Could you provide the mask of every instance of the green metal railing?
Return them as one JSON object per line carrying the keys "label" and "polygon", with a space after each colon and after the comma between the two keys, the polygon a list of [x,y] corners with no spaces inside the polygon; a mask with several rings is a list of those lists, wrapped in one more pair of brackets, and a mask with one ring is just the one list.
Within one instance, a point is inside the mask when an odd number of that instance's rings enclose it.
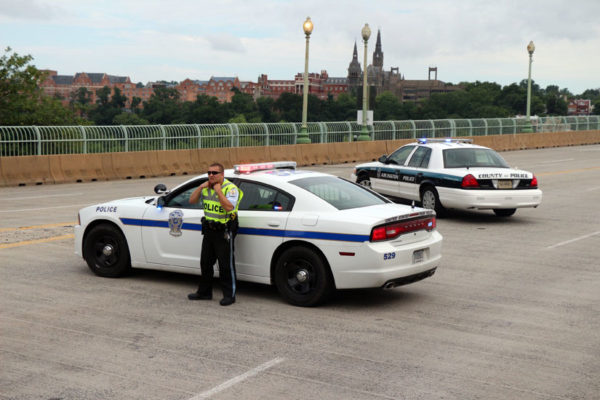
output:
{"label": "green metal railing", "polygon": [[[301,123],[254,123],[248,124],[137,125],[133,126],[0,126],[0,156],[48,155],[53,154],[74,154],[206,148],[288,145],[296,143],[296,137],[301,127]],[[371,140],[388,140],[427,137],[451,137],[520,134],[527,124],[525,119],[509,118],[481,119],[376,121],[369,128]],[[308,123],[308,133],[312,143],[320,143],[354,141],[360,133],[361,125],[351,121]],[[534,132],[556,132],[600,129],[600,116],[537,117],[531,120]]]}

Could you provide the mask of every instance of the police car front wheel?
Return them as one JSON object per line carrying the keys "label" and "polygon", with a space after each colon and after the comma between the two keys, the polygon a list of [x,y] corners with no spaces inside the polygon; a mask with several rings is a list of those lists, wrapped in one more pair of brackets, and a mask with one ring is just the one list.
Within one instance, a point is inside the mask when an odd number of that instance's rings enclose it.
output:
{"label": "police car front wheel", "polygon": [[359,176],[357,179],[357,183],[360,185],[370,188],[371,186],[371,182],[368,175],[363,173],[364,174],[359,175]]}
{"label": "police car front wheel", "polygon": [[103,223],[92,228],[85,238],[83,246],[83,255],[89,267],[95,274],[105,277],[117,277],[122,275],[128,271],[130,266],[129,252],[125,238],[120,230],[116,227],[110,224]]}
{"label": "police car front wheel", "polygon": [[309,248],[299,246],[288,249],[280,256],[275,269],[275,284],[282,297],[292,304],[306,307],[315,306],[323,302],[329,297],[333,290],[333,283],[328,270],[321,257]]}

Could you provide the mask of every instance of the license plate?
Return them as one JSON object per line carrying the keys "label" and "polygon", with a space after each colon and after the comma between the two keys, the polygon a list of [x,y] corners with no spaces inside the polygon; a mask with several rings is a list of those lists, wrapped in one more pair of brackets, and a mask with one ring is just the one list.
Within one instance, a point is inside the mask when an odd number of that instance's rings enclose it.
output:
{"label": "license plate", "polygon": [[498,183],[498,188],[501,189],[512,189],[512,180],[499,180]]}
{"label": "license plate", "polygon": [[418,263],[423,261],[424,259],[425,249],[420,249],[422,250],[417,250],[413,252],[413,263]]}

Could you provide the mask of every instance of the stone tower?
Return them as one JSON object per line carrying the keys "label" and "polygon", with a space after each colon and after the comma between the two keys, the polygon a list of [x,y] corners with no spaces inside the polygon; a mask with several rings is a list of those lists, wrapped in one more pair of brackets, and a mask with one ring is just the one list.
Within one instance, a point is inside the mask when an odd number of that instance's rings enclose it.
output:
{"label": "stone tower", "polygon": [[376,45],[375,50],[373,53],[373,58],[372,65],[380,70],[384,69],[383,68],[383,61],[384,55],[382,50],[381,37],[380,30],[378,30]]}
{"label": "stone tower", "polygon": [[359,86],[361,82],[361,75],[362,73],[361,66],[358,60],[357,46],[355,41],[353,56],[352,60],[349,65],[348,70],[348,85],[352,87],[353,86]]}

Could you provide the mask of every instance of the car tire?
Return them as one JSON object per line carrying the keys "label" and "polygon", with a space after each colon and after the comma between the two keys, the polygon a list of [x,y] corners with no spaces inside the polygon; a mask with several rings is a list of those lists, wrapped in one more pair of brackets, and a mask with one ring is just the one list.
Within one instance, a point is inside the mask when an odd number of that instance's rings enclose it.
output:
{"label": "car tire", "polygon": [[116,226],[109,224],[101,224],[92,228],[85,238],[83,246],[83,255],[90,269],[97,275],[104,277],[118,277],[123,275],[130,270],[130,255],[127,242],[121,231]]}
{"label": "car tire", "polygon": [[437,191],[434,186],[426,186],[421,189],[421,207],[428,209],[435,210],[437,214],[441,216],[445,210],[443,206],[441,205]]}
{"label": "car tire", "polygon": [[369,177],[368,174],[364,173],[362,173],[358,176],[357,181],[357,183],[362,186],[364,186],[370,189],[371,187],[371,182]]}
{"label": "car tire", "polygon": [[511,216],[516,212],[516,208],[512,208],[514,209],[493,209],[494,213],[499,217],[507,217]]}
{"label": "car tire", "polygon": [[275,284],[282,297],[290,303],[297,306],[308,307],[315,306],[322,303],[330,296],[333,291],[333,282],[329,271],[319,254],[308,248],[299,246],[290,248],[284,251],[278,259],[275,269]]}

